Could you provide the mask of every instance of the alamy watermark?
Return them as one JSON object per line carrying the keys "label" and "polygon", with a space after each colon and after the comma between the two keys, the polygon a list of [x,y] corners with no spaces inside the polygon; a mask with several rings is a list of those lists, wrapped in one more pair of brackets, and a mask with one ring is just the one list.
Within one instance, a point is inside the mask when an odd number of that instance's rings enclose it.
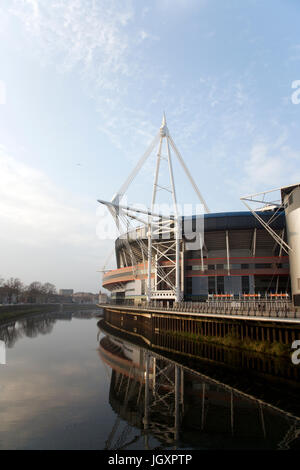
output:
{"label": "alamy watermark", "polygon": [[[186,244],[186,249],[198,249],[202,248],[204,240],[204,208],[202,204],[177,204],[175,209],[173,204],[155,204],[150,215],[148,207],[139,203],[128,205],[125,197],[121,205],[114,207],[100,204],[97,209],[97,225],[96,229],[97,237],[102,240],[111,240],[115,241],[116,238],[131,240],[147,239],[150,225],[153,240],[167,240],[175,237],[174,232],[172,229],[178,221],[178,230],[177,237],[181,238],[184,237]],[[126,210],[129,206],[131,211]]]}
{"label": "alamy watermark", "polygon": [[4,341],[0,340],[0,365],[5,365],[6,363],[6,350]]}
{"label": "alamy watermark", "polygon": [[291,96],[291,100],[293,104],[300,104],[300,80],[294,80],[291,85],[292,89],[295,89]]}
{"label": "alamy watermark", "polygon": [[295,340],[292,344],[292,349],[296,349],[293,353],[291,357],[292,363],[295,365],[299,365],[300,363],[300,340]]}

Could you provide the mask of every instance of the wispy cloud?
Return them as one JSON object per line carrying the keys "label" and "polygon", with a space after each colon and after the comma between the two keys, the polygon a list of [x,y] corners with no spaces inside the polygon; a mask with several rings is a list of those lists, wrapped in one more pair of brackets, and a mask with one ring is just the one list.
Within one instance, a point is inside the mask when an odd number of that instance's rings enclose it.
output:
{"label": "wispy cloud", "polygon": [[[198,1],[168,0],[158,1],[143,7],[137,7],[137,3],[130,0],[26,0],[22,2],[12,0],[10,11],[19,21],[26,34],[25,48],[34,45],[34,50],[41,62],[50,63],[66,73],[75,71],[80,74],[85,91],[93,97],[99,117],[98,129],[107,136],[115,146],[135,161],[157,131],[160,122],[151,122],[153,111],[166,110],[171,132],[183,154],[192,148],[194,160],[205,158],[207,167],[211,172],[217,168],[226,173],[227,169],[235,168],[253,183],[268,182],[268,173],[271,172],[275,180],[286,157],[287,145],[271,145],[274,127],[270,121],[271,111],[261,105],[265,98],[257,85],[255,72],[257,64],[252,61],[245,68],[228,69],[220,67],[220,73],[209,72],[209,67],[193,69],[193,76],[181,74],[180,66],[189,58],[184,54],[170,65],[167,60],[157,60],[157,45],[161,46],[163,52],[168,53],[169,42],[163,37],[164,29],[148,19],[154,12],[163,9],[178,15],[188,14],[209,4],[206,0]],[[214,26],[200,32],[212,43],[218,38]],[[265,170],[254,182],[253,178],[259,161]],[[262,45],[253,49],[263,57],[265,53]],[[153,46],[151,61],[148,54],[149,44]],[[297,57],[299,47],[296,43],[292,50]],[[193,66],[202,62],[195,58]],[[274,160],[274,165],[268,164],[269,158]],[[187,71],[192,70],[189,63]]]}
{"label": "wispy cloud", "polygon": [[286,142],[286,138],[283,134],[282,138],[278,138],[276,142],[261,141],[253,144],[248,157],[245,161],[244,167],[245,171],[242,184],[248,191],[265,190],[294,183],[300,181],[300,153],[293,150]]}
{"label": "wispy cloud", "polygon": [[[24,0],[21,4],[18,0],[13,0],[10,13],[18,18],[26,33],[27,43],[23,45],[31,48],[34,40],[34,52],[42,63],[47,64],[51,63],[61,71],[66,73],[75,70],[80,74],[83,86],[87,93],[94,98],[100,117],[99,129],[109,136],[114,144],[119,147],[125,134],[127,138],[137,128],[142,131],[144,126],[135,118],[140,108],[139,103],[128,105],[131,101],[129,97],[132,89],[138,94],[146,76],[149,82],[157,76],[157,70],[149,66],[143,57],[142,50],[146,41],[157,42],[159,37],[135,21],[136,12],[130,0],[57,0],[53,2],[46,0]],[[148,117],[148,128],[152,128]],[[140,16],[145,14],[144,8]],[[142,120],[146,119],[146,112]],[[114,119],[118,113],[118,120]]]}
{"label": "wispy cloud", "polygon": [[[134,16],[130,1],[119,2],[103,0],[99,2],[92,0],[57,0],[53,2],[42,0],[24,0],[23,2],[13,1],[10,12],[19,18],[25,27],[28,33],[34,36],[38,36],[40,42],[36,44],[35,51],[43,56],[45,60],[55,59],[60,56],[64,68],[71,68],[78,64],[88,68],[93,65],[97,68],[97,63],[104,69],[103,76],[107,69],[127,73],[124,57],[128,48],[128,38],[125,29]],[[98,70],[99,76],[102,71]],[[104,84],[108,85],[105,79]]]}
{"label": "wispy cloud", "polygon": [[99,221],[96,214],[96,205],[90,201],[59,188],[42,172],[20,162],[7,153],[4,147],[0,146],[0,211],[1,229],[0,234],[1,246],[5,248],[5,254],[2,249],[0,273],[3,277],[18,276],[27,284],[36,278],[44,282],[49,281],[61,286],[70,281],[74,289],[98,290],[100,286],[100,276],[97,272],[102,266],[112,245],[111,240],[99,239],[96,232],[97,224],[99,229]]}
{"label": "wispy cloud", "polygon": [[0,192],[0,202],[1,238],[30,245],[36,245],[46,246],[50,243],[69,245],[76,247],[82,246],[86,250],[87,246],[95,245],[95,227],[96,223],[94,214],[83,208],[86,201],[82,201],[56,187],[43,173],[20,162],[8,155],[4,148],[0,146],[0,173],[1,177]]}

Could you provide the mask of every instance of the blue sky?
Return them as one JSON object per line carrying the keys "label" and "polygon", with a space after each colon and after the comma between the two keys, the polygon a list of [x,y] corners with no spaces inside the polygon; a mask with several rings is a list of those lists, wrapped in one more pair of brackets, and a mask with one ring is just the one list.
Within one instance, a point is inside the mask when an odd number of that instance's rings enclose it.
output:
{"label": "blue sky", "polygon": [[[72,287],[77,290],[98,290],[101,276],[96,270],[101,268],[112,244],[96,237],[96,198],[111,199],[158,130],[164,109],[170,131],[212,212],[243,210],[239,196],[300,181],[300,105],[292,103],[292,83],[300,78],[300,6],[297,0],[187,0],[133,1],[119,0],[0,0],[0,237],[1,247],[0,276],[20,276],[26,283],[36,280],[53,282],[58,287]],[[150,202],[152,166],[151,160],[133,186],[130,195],[132,202]],[[186,180],[175,164],[175,178],[182,202],[195,202]]]}

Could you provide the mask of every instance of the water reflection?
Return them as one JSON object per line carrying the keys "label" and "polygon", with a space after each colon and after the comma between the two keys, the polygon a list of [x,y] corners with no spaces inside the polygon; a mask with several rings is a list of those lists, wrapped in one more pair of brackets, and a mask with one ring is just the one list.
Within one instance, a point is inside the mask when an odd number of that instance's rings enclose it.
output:
{"label": "water reflection", "polygon": [[99,316],[99,309],[88,311],[84,310],[65,312],[41,313],[39,314],[27,315],[21,318],[0,323],[0,340],[4,341],[7,348],[13,348],[16,342],[23,337],[34,338],[40,335],[47,335],[51,333],[57,320],[61,320],[70,321],[74,318],[79,319],[87,319]]}
{"label": "water reflection", "polygon": [[[277,448],[282,449],[299,447],[300,427],[300,420],[295,416],[226,384],[207,376],[195,369],[138,344],[140,340],[128,339],[120,332],[115,331],[102,320],[99,324],[100,330],[106,335],[99,340],[99,357],[112,369],[109,398],[109,402],[118,415],[106,442],[106,449],[124,449],[131,445],[138,437],[128,435],[128,425],[140,429],[143,436],[145,448],[153,448],[152,437],[156,439],[161,447],[172,446],[212,449],[220,448],[233,449],[268,449]],[[127,424],[122,426],[121,420],[125,420]]]}
{"label": "water reflection", "polygon": [[255,448],[299,448],[299,424],[297,406],[299,388],[295,377],[285,378],[281,375],[278,386],[275,369],[260,381],[261,371],[256,371],[257,375],[250,376],[251,369],[245,369],[246,383],[241,370],[224,362],[224,355],[214,356],[208,350],[197,356],[187,355],[179,344],[177,354],[174,349],[162,351],[154,344],[110,326],[106,321],[98,319],[99,311],[41,314],[0,325],[0,339],[4,340],[7,347],[7,365],[0,367],[0,449],[95,449],[194,448]]}
{"label": "water reflection", "polygon": [[0,449],[101,449],[106,438],[106,427],[102,427],[104,421],[109,427],[114,414],[108,403],[109,382],[97,355],[97,324],[98,318],[94,318],[96,312],[87,312],[64,315],[58,314],[37,315],[1,326],[1,334],[11,346],[6,352],[7,365],[0,365]]}

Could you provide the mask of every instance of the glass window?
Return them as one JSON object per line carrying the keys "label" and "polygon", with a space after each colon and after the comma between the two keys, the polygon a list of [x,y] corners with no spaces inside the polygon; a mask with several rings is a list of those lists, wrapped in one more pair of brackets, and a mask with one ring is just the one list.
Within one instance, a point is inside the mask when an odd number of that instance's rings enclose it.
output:
{"label": "glass window", "polygon": [[217,290],[218,294],[223,294],[224,292],[224,277],[222,276],[217,276]]}
{"label": "glass window", "polygon": [[249,276],[242,276],[242,292],[247,294],[248,293],[249,293],[250,284],[249,281]]}
{"label": "glass window", "polygon": [[214,276],[210,276],[209,278],[208,276],[208,290],[209,294],[211,294],[215,293],[215,278]]}

